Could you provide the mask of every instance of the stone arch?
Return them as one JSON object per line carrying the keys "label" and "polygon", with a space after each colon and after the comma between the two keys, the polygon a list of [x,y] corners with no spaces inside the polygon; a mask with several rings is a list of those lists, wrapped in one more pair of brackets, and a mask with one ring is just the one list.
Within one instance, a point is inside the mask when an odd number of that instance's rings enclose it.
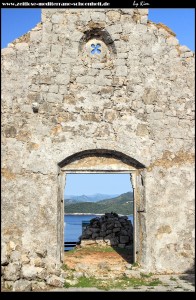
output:
{"label": "stone arch", "polygon": [[93,39],[97,39],[100,40],[105,43],[108,48],[113,56],[116,56],[117,52],[114,41],[113,40],[111,36],[107,30],[103,28],[95,28],[85,31],[82,37],[79,42],[79,52],[81,52],[83,48],[84,44],[86,44],[89,40]]}
{"label": "stone arch", "polygon": [[58,251],[62,262],[64,255],[64,190],[66,182],[66,174],[73,173],[130,173],[130,180],[133,188],[134,200],[134,260],[141,262],[145,260],[144,255],[146,253],[145,249],[146,227],[145,225],[146,221],[144,213],[145,213],[145,165],[144,165],[135,159],[120,151],[105,149],[91,149],[77,152],[67,157],[58,163],[59,171],[58,207],[59,217],[57,221],[59,229],[58,230]]}
{"label": "stone arch", "polygon": [[58,166],[61,168],[77,160],[87,157],[94,157],[92,156],[99,157],[112,158],[117,159],[123,162],[128,165],[133,167],[137,169],[141,169],[146,167],[141,163],[135,159],[134,159],[127,155],[121,152],[115,150],[101,149],[92,149],[90,150],[86,150],[78,152],[69,156],[58,163]]}

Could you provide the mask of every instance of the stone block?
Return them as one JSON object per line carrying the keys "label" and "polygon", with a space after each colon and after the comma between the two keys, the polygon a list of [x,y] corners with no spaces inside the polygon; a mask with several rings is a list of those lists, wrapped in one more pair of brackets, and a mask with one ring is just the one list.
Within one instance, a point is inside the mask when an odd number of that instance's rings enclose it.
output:
{"label": "stone block", "polygon": [[111,246],[117,246],[119,242],[119,239],[116,237],[112,238],[111,238],[110,242]]}
{"label": "stone block", "polygon": [[147,24],[148,18],[147,16],[141,16],[141,24]]}
{"label": "stone block", "polygon": [[189,57],[193,57],[194,55],[194,53],[190,51],[188,52],[186,52],[181,55],[181,57],[188,58]]}
{"label": "stone block", "polygon": [[75,278],[73,279],[66,279],[65,282],[71,285],[72,287],[72,285],[76,285],[78,282],[79,281]]}
{"label": "stone block", "polygon": [[105,21],[105,13],[103,12],[91,12],[90,15],[93,22],[101,22]]}
{"label": "stone block", "polygon": [[144,15],[148,15],[148,9],[142,8],[143,9],[138,9],[139,14],[143,16]]}
{"label": "stone block", "polygon": [[[11,241],[9,243],[9,249],[13,251],[15,250],[17,246],[15,242]],[[14,131],[13,127],[12,129],[11,127],[11,131]],[[13,136],[12,135],[12,137],[13,137]]]}
{"label": "stone block", "polygon": [[121,228],[115,228],[112,230],[114,233],[122,231],[121,230]]}
{"label": "stone block", "polygon": [[3,266],[8,264],[9,262],[9,258],[8,254],[9,256],[7,249],[7,245],[4,243],[2,243],[1,246],[1,265]]}
{"label": "stone block", "polygon": [[15,45],[15,48],[19,51],[24,51],[27,50],[25,51],[29,50],[29,46],[28,43],[19,43]]}
{"label": "stone block", "polygon": [[51,18],[52,23],[56,24],[64,22],[63,21],[63,15],[59,14],[55,14],[52,16],[52,20]]}
{"label": "stone block", "polygon": [[87,264],[79,263],[75,266],[75,270],[78,271],[86,271],[90,268],[89,267]]}
{"label": "stone block", "polygon": [[13,291],[20,291],[27,292],[32,290],[32,282],[27,280],[21,279],[19,281],[18,279],[15,283],[14,281],[13,287]]}
{"label": "stone block", "polygon": [[8,56],[15,55],[16,54],[15,49],[14,49],[10,47],[9,48],[5,48],[1,50],[2,52],[2,56]]}
{"label": "stone block", "polygon": [[34,265],[23,265],[22,267],[21,274],[22,272],[22,277],[26,279],[32,280],[36,278],[36,277],[44,279],[43,278],[44,274],[43,276],[45,270],[43,268],[32,266]]}
{"label": "stone block", "polygon": [[98,76],[97,78],[96,76],[95,83],[96,85],[101,86],[110,86],[112,82],[112,79],[108,79],[107,77],[103,76]]}
{"label": "stone block", "polygon": [[91,245],[96,244],[96,241],[94,240],[82,240],[80,245],[82,246],[80,247],[83,247]]}
{"label": "stone block", "polygon": [[121,16],[119,12],[118,11],[114,11],[113,10],[106,12],[106,15],[111,22],[115,23],[119,21]]}
{"label": "stone block", "polygon": [[98,237],[100,238],[96,238],[96,243],[100,245],[105,245],[105,243],[102,237]]}
{"label": "stone block", "polygon": [[126,77],[128,73],[127,68],[126,66],[117,66],[116,69],[116,76],[125,76]]}
{"label": "stone block", "polygon": [[38,257],[34,259],[33,262],[36,267],[44,267],[45,264],[43,260],[41,259],[43,258]]}
{"label": "stone block", "polygon": [[184,46],[179,46],[179,50],[183,53],[186,52],[190,52],[190,50],[187,46],[183,45]]}
{"label": "stone block", "polygon": [[16,250],[12,252],[10,256],[10,261],[12,262],[16,262],[20,261],[21,257],[21,252]]}
{"label": "stone block", "polygon": [[22,254],[21,257],[21,261],[22,265],[27,264],[31,261],[30,260],[29,258],[26,254]]}
{"label": "stone block", "polygon": [[179,43],[178,39],[172,36],[168,38],[166,39],[168,40],[166,40],[168,44],[168,45],[175,46],[179,44]]}
{"label": "stone block", "polygon": [[104,242],[108,245],[111,246],[111,238],[107,239],[108,238],[104,238]]}
{"label": "stone block", "polygon": [[15,263],[8,263],[10,264],[6,266],[4,270],[4,279],[6,280],[10,280],[15,281],[19,279],[20,278],[20,274],[21,266],[19,264]]}
{"label": "stone block", "polygon": [[42,35],[42,31],[31,31],[30,34],[30,41],[33,42],[37,43],[41,41]]}
{"label": "stone block", "polygon": [[60,45],[52,45],[51,48],[51,55],[54,56],[59,57],[62,53],[62,46]]}
{"label": "stone block", "polygon": [[84,276],[83,272],[73,272],[73,276],[76,278],[80,278]]}
{"label": "stone block", "polygon": [[111,234],[106,235],[104,239],[105,240],[107,240],[115,237],[115,234],[113,233],[109,233]]}
{"label": "stone block", "polygon": [[123,249],[124,247],[125,249],[125,244],[120,243],[119,242],[118,247]]}
{"label": "stone block", "polygon": [[46,283],[51,286],[56,287],[63,287],[65,280],[64,278],[56,276],[57,275],[53,275],[46,278]]}
{"label": "stone block", "polygon": [[95,239],[100,236],[99,235],[98,233],[93,233],[92,235],[92,239]]}
{"label": "stone block", "polygon": [[124,244],[130,242],[129,241],[129,237],[127,236],[120,236],[120,243],[123,243],[121,244],[125,243]]}
{"label": "stone block", "polygon": [[129,234],[128,233],[126,230],[122,229],[121,232],[121,234],[125,236]]}
{"label": "stone block", "polygon": [[130,278],[141,278],[140,271],[136,270],[126,270],[124,273],[124,275]]}
{"label": "stone block", "polygon": [[144,124],[138,124],[136,133],[137,135],[142,137],[148,135],[148,129],[146,125]]}
{"label": "stone block", "polygon": [[126,264],[126,268],[128,269],[132,269],[132,264]]}
{"label": "stone block", "polygon": [[109,27],[109,31],[111,35],[119,33],[122,33],[122,28],[121,24],[114,24],[116,25],[112,25]]}
{"label": "stone block", "polygon": [[1,276],[5,275],[4,274],[5,267],[3,266],[1,266]]}
{"label": "stone block", "polygon": [[46,283],[44,282],[40,282],[42,281],[38,282],[40,281],[32,281],[32,291],[42,291],[43,289],[43,291],[48,289],[48,287]]}
{"label": "stone block", "polygon": [[104,110],[104,119],[109,122],[111,123],[117,119],[117,113],[113,110]]}

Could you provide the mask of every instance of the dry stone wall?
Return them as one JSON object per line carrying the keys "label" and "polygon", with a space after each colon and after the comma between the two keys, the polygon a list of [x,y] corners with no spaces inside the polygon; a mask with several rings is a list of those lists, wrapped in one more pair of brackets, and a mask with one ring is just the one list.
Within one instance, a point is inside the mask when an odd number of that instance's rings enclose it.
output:
{"label": "dry stone wall", "polygon": [[89,224],[85,229],[82,234],[80,238],[80,243],[81,247],[86,247],[84,246],[90,245],[97,244],[101,246],[105,246],[108,245],[121,248],[132,249],[133,251],[133,227],[131,222],[127,216],[119,216],[115,213],[106,213],[103,216],[92,219]]}
{"label": "dry stone wall", "polygon": [[[169,272],[185,272],[192,269],[194,254],[194,92],[194,54],[185,46],[180,45],[174,33],[166,26],[148,21],[147,9],[42,9],[42,22],[25,35],[9,44],[2,52],[2,239],[2,250],[3,280],[14,282],[20,280],[39,280],[52,272],[54,277],[61,263],[59,230],[61,203],[59,196],[59,178],[60,170],[58,164],[71,155],[92,149],[120,153],[137,161],[144,166],[142,173],[141,188],[136,191],[136,195],[142,191],[142,203],[137,203],[139,211],[136,216],[140,227],[137,237],[142,246],[138,250],[138,261],[150,271]],[[27,281],[22,285],[28,287]]]}

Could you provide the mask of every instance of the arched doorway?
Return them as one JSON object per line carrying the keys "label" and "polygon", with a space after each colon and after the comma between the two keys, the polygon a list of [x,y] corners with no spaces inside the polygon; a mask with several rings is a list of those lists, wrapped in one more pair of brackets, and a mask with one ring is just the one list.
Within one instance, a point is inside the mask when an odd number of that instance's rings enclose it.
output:
{"label": "arched doorway", "polygon": [[58,236],[58,255],[63,263],[64,255],[64,190],[66,183],[66,174],[86,174],[90,173],[92,174],[101,173],[105,174],[118,173],[118,174],[129,173],[131,182],[133,188],[134,206],[134,249],[133,251],[134,261],[142,262],[141,261],[145,251],[144,247],[145,243],[145,234],[146,236],[145,227],[145,176],[145,166],[136,160],[120,152],[111,150],[99,149],[94,149],[92,150],[88,150],[76,153],[66,158],[58,164],[59,169],[58,178],[59,183],[58,196]]}

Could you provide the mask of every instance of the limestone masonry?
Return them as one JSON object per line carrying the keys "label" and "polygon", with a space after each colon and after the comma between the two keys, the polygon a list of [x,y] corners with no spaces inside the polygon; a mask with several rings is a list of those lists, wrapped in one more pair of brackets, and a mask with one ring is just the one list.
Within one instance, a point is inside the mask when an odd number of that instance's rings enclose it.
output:
{"label": "limestone masonry", "polygon": [[42,9],[42,22],[29,32],[11,43],[2,52],[2,253],[1,260],[3,285],[14,290],[34,290],[43,288],[47,285],[63,286],[64,278],[60,268],[64,259],[63,250],[64,190],[66,173],[71,172],[118,172],[130,173],[134,191],[134,258],[147,272],[169,273],[192,272],[194,263],[194,103],[194,54],[185,46],[180,45],[174,33],[166,26],[148,21],[148,10],[141,9]]}

